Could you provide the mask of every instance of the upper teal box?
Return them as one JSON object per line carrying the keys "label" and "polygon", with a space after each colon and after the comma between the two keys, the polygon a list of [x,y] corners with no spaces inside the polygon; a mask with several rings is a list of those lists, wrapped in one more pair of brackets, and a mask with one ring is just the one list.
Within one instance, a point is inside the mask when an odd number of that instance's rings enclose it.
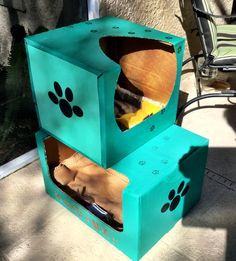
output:
{"label": "upper teal box", "polygon": [[62,142],[80,152],[105,168],[109,167],[170,126],[175,122],[184,47],[184,39],[124,20],[112,17],[106,17],[89,21],[27,37],[25,42],[28,55],[31,82],[39,120],[41,127]]}

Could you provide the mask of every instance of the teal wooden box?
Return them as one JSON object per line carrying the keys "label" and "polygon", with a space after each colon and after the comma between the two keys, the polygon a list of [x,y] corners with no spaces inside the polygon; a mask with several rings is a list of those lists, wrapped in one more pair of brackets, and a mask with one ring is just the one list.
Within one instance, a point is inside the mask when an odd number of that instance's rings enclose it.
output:
{"label": "teal wooden box", "polygon": [[[207,154],[208,140],[175,125],[172,125],[160,134],[150,140],[145,144],[112,166],[112,168],[127,176],[129,180],[129,184],[123,192],[122,197],[122,209],[124,230],[121,232],[116,231],[84,208],[78,203],[71,198],[55,185],[50,175],[47,159],[49,158],[46,152],[45,141],[49,138],[49,134],[43,131],[39,131],[36,136],[46,190],[51,196],[84,222],[132,259],[133,260],[138,260],[166,233],[171,229],[178,220],[182,217],[199,201],[201,193]],[[51,152],[54,155],[58,154],[55,150]]]}
{"label": "teal wooden box", "polygon": [[[27,37],[25,42],[27,50],[32,89],[41,128],[72,148],[79,151],[103,167],[109,167],[172,125],[175,121],[184,48],[184,39],[124,20],[112,17],[105,17],[100,19],[85,22]],[[144,42],[151,43],[155,41],[160,48],[173,50],[175,58],[174,71],[168,71],[169,65],[165,65],[166,78],[162,80],[167,82],[171,76],[175,78],[169,98],[166,102],[166,106],[158,113],[150,117],[138,125],[122,133],[115,120],[114,111],[114,93],[121,70],[120,64],[114,61],[114,54],[105,53],[106,43],[110,47],[119,49],[120,38],[123,48],[130,48],[134,43],[138,46]],[[159,69],[156,65],[156,74],[163,71],[162,63]],[[160,97],[164,93],[165,85],[160,92]],[[160,56],[160,62],[166,62]]]}

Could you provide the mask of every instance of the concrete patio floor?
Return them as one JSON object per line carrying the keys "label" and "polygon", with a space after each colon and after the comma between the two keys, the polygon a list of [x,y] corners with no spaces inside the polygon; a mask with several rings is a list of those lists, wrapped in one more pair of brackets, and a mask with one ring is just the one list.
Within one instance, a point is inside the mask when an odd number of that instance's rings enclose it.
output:
{"label": "concrete patio floor", "polygon": [[[210,139],[210,145],[203,192],[201,200],[184,219],[180,220],[171,231],[164,236],[142,259],[142,261],[180,261],[184,260],[205,261],[236,261],[236,255],[236,131],[236,107],[225,98],[215,98],[201,101],[201,109],[195,110],[197,103],[188,108],[191,112],[185,115],[182,123],[183,127]],[[40,261],[48,260],[89,261],[109,261],[125,261],[129,259],[60,205],[52,199],[45,193],[39,160],[33,163],[0,181],[0,260],[25,261],[35,260]],[[189,98],[195,96],[194,76],[190,74],[182,80],[181,89],[189,94]],[[236,103],[236,99],[230,101]]]}

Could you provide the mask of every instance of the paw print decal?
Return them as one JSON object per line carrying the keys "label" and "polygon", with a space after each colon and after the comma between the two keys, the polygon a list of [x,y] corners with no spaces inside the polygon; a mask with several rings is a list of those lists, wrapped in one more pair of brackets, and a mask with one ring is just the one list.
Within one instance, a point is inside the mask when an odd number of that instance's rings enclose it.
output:
{"label": "paw print decal", "polygon": [[[170,201],[171,202],[167,203],[162,206],[161,211],[163,213],[167,211],[169,209],[171,211],[175,210],[179,204],[181,197],[184,197],[187,193],[189,189],[189,185],[187,185],[185,186],[185,182],[183,181],[182,181],[179,186],[177,192],[173,189],[169,192],[168,198]],[[184,185],[185,187],[184,189]]]}
{"label": "paw print decal", "polygon": [[55,104],[59,104],[60,109],[63,114],[67,117],[70,118],[71,116],[72,118],[73,112],[76,116],[81,117],[83,116],[83,112],[81,108],[78,106],[74,106],[72,107],[70,103],[73,101],[73,93],[72,91],[68,86],[65,90],[65,98],[62,98],[63,94],[62,88],[61,87],[58,82],[55,81],[54,84],[55,93],[54,93],[50,91],[49,90],[48,95],[51,101]]}

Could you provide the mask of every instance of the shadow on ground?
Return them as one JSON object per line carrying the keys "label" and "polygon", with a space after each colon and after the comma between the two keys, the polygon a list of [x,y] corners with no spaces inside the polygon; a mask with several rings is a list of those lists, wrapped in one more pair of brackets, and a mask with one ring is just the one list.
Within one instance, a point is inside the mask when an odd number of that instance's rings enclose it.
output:
{"label": "shadow on ground", "polygon": [[[227,261],[236,260],[236,253],[235,249],[236,241],[236,211],[235,207],[236,203],[236,175],[235,177],[236,163],[235,158],[236,152],[236,148],[210,148],[209,153],[205,179],[205,184],[203,192],[203,198],[200,203],[182,222],[183,226],[190,227],[208,228],[213,230],[222,229],[226,231],[225,260]],[[217,242],[210,242],[213,244],[206,247],[220,253],[220,249],[217,249]],[[207,231],[200,239],[208,243],[212,240],[206,240],[207,235]],[[194,245],[198,245],[197,241]],[[222,258],[222,256],[218,256],[218,258]]]}

